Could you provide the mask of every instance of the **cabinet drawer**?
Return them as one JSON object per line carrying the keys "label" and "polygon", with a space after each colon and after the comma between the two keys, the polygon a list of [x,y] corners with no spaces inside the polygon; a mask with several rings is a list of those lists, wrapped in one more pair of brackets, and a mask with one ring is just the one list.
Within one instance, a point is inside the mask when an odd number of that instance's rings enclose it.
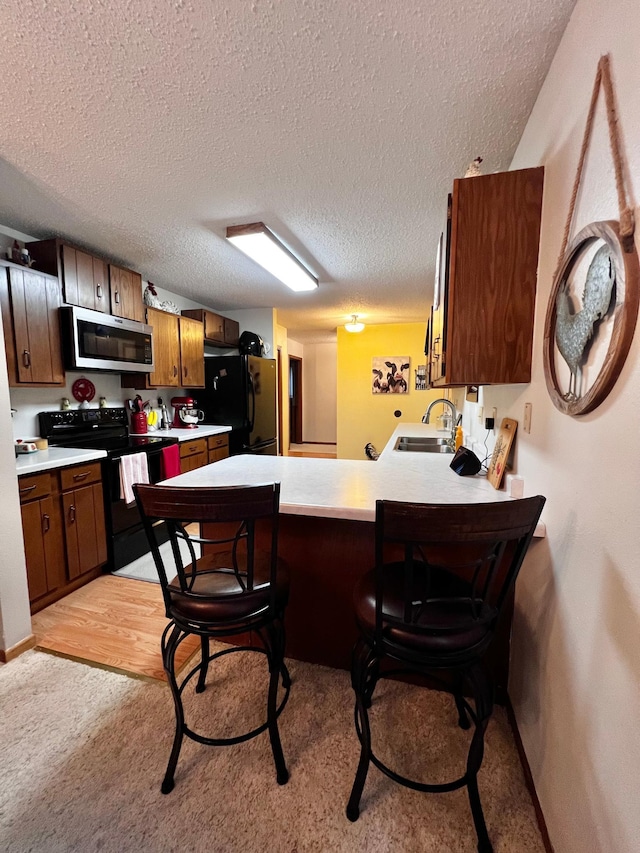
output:
{"label": "cabinet drawer", "polygon": [[20,477],[18,481],[20,501],[22,503],[49,495],[52,490],[51,485],[51,473],[46,473],[24,476]]}
{"label": "cabinet drawer", "polygon": [[181,458],[187,457],[199,453],[206,454],[207,450],[206,440],[204,438],[196,440],[183,442],[180,443],[180,454]]}
{"label": "cabinet drawer", "polygon": [[60,471],[60,485],[62,492],[82,485],[86,485],[101,480],[101,468],[100,463],[97,462],[84,465],[80,465],[65,469]]}
{"label": "cabinet drawer", "polygon": [[209,450],[215,450],[221,448],[228,447],[229,442],[228,437],[225,433],[225,435],[219,435],[209,436],[207,440]]}

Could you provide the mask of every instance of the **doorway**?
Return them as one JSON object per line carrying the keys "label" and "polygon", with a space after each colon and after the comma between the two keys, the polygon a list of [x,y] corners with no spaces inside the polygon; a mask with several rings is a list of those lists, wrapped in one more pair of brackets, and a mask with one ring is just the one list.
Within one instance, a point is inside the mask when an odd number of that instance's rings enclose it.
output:
{"label": "doorway", "polygon": [[302,358],[289,355],[289,409],[290,431],[290,444],[302,444],[303,425],[302,404]]}

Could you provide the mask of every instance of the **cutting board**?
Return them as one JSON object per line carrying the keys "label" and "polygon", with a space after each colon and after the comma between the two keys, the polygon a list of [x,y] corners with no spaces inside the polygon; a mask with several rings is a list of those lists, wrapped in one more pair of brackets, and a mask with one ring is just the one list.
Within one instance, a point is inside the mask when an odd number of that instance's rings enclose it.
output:
{"label": "cutting board", "polygon": [[497,489],[499,489],[503,478],[508,457],[514,440],[517,427],[517,421],[509,418],[503,418],[494,449],[493,454],[489,465],[487,477],[489,482]]}

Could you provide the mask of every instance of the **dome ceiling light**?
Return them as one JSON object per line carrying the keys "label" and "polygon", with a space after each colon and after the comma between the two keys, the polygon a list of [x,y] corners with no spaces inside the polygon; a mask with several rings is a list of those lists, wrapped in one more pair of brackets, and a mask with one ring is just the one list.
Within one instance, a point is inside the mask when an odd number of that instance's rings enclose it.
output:
{"label": "dome ceiling light", "polygon": [[364,323],[358,321],[358,315],[353,313],[351,322],[346,323],[344,327],[347,331],[353,333],[357,333],[363,331],[365,327]]}

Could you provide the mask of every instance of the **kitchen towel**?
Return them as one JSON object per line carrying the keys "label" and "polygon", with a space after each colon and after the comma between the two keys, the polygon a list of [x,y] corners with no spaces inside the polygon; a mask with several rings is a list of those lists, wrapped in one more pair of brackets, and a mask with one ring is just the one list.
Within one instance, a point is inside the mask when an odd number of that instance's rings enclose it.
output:
{"label": "kitchen towel", "polygon": [[125,500],[125,504],[129,504],[135,501],[135,497],[132,489],[133,483],[149,483],[148,464],[147,454],[143,452],[125,455],[120,458],[120,497]]}
{"label": "kitchen towel", "polygon": [[177,443],[163,448],[161,460],[162,464],[162,479],[168,479],[181,474],[181,468],[179,446]]}

